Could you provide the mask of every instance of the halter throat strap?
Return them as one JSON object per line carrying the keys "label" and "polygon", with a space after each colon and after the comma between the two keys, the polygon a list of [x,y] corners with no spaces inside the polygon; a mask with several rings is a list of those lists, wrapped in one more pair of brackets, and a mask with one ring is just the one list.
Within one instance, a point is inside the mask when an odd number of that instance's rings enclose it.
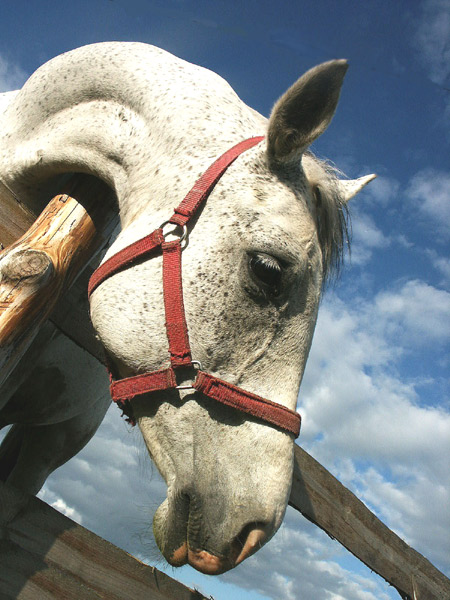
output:
{"label": "halter throat strap", "polygon": [[[200,177],[169,219],[160,227],[150,234],[126,247],[108,259],[93,273],[88,286],[89,297],[99,285],[112,275],[129,267],[139,258],[145,257],[149,259],[162,252],[163,260],[163,287],[167,337],[169,345],[170,367],[156,371],[116,380],[109,368],[111,384],[110,389],[112,398],[129,418],[130,423],[135,423],[132,411],[131,400],[137,396],[167,389],[195,389],[211,399],[246,413],[269,424],[298,437],[300,430],[301,418],[299,414],[277,403],[272,402],[220,379],[204,371],[199,362],[192,359],[183,300],[182,275],[182,253],[189,223],[204,203],[222,175],[238,156],[263,140],[263,136],[250,138],[239,143],[220,156]],[[191,367],[196,369],[195,381],[190,386],[177,386],[176,370],[182,367]],[[183,232],[179,238],[171,241],[165,241],[163,226],[170,223],[181,227]]]}

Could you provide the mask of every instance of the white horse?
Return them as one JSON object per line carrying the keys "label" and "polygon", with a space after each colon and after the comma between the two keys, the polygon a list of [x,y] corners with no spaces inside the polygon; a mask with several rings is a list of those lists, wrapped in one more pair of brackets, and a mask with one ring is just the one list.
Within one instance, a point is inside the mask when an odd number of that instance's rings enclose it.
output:
{"label": "white horse", "polygon": [[[298,80],[275,105],[269,121],[243,103],[225,81],[213,72],[187,63],[159,49],[140,43],[103,43],[80,48],[53,59],[38,70],[20,91],[3,97],[4,110],[0,118],[0,179],[19,197],[35,207],[58,188],[58,176],[70,172],[88,173],[104,180],[115,192],[120,210],[121,232],[106,255],[106,259],[162,224],[214,159],[239,141],[257,135],[266,138],[237,158],[213,189],[183,251],[184,299],[192,354],[208,372],[294,411],[314,329],[323,284],[340,262],[346,238],[346,204],[373,176],[340,181],[331,167],[315,158],[307,148],[327,128],[334,114],[347,64],[340,59],[315,67]],[[169,563],[176,566],[188,563],[203,572],[218,574],[237,565],[273,536],[282,521],[290,494],[294,436],[278,427],[211,400],[196,390],[169,390],[135,397],[131,405],[149,452],[168,485],[167,498],[154,517],[155,540]],[[0,471],[4,479],[25,490],[36,494],[50,472],[80,450],[97,429],[110,402],[105,397],[106,378],[86,355],[77,357],[61,336],[56,338],[41,357],[30,357],[36,363],[32,380],[0,399],[0,427],[14,422],[0,453]],[[124,378],[167,366],[167,344],[161,280],[161,257],[139,261],[104,281],[91,296],[91,318],[117,376]]]}

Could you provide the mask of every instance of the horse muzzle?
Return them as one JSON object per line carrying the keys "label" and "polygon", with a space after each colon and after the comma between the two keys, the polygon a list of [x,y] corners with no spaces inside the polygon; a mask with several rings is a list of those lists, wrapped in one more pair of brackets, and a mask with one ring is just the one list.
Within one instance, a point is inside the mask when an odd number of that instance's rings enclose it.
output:
{"label": "horse muzzle", "polygon": [[216,509],[218,505],[212,504],[212,510],[199,511],[199,500],[187,494],[179,494],[176,499],[164,501],[155,514],[153,526],[155,538],[162,553],[169,564],[176,567],[188,564],[202,573],[213,575],[219,575],[235,567],[262,547],[272,536],[279,525],[256,520],[246,521],[250,516],[249,508],[240,510],[229,523]]}

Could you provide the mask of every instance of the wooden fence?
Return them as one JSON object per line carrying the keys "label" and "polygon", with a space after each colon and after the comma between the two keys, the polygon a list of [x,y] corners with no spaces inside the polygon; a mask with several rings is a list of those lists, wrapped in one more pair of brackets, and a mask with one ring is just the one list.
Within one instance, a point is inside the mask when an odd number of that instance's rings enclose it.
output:
{"label": "wooden fence", "polygon": [[0,600],[185,600],[207,600],[201,593],[190,589],[154,568],[148,566],[74,522],[35,497],[21,493],[12,487],[0,482]]}
{"label": "wooden fence", "polygon": [[[111,207],[110,193],[99,183],[84,177],[71,181],[69,191],[53,199],[40,218],[26,207],[7,189],[0,185],[0,243],[10,251],[0,265],[3,276],[0,288],[0,383],[12,378],[24,380],[28,374],[26,364],[15,369],[22,355],[36,337],[39,326],[48,318],[66,335],[96,358],[102,360],[101,349],[95,339],[89,319],[86,296],[89,262],[105,244],[116,221],[115,211]],[[125,599],[143,598],[193,600],[202,596],[138,561],[58,513],[35,498],[27,497],[3,484],[0,488],[0,510],[2,533],[0,539],[0,582],[7,590],[0,599],[92,598]],[[450,600],[450,581],[422,556],[411,548],[381,522],[362,502],[301,448],[296,445],[294,475],[290,504],[397,589],[402,598],[408,600]]]}

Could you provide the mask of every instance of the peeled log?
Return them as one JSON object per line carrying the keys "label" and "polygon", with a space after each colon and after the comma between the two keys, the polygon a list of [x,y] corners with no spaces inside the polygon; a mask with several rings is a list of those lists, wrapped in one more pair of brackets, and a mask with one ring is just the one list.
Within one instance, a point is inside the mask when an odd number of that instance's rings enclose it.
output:
{"label": "peeled log", "polygon": [[8,253],[0,263],[0,275],[1,279],[0,288],[0,347],[2,348],[19,336],[20,332],[17,323],[25,326],[33,315],[28,312],[29,303],[33,301],[33,297],[54,277],[55,271],[52,260],[48,254],[42,251],[28,249]]}
{"label": "peeled log", "polygon": [[112,230],[117,218],[111,202],[106,202],[106,198],[111,199],[112,193],[101,181],[75,175],[70,194],[60,194],[54,197],[28,231],[18,240],[0,254],[0,386],[2,385],[34,338],[39,328],[51,313],[62,293],[68,289],[78,275],[92,258],[104,245]]}

